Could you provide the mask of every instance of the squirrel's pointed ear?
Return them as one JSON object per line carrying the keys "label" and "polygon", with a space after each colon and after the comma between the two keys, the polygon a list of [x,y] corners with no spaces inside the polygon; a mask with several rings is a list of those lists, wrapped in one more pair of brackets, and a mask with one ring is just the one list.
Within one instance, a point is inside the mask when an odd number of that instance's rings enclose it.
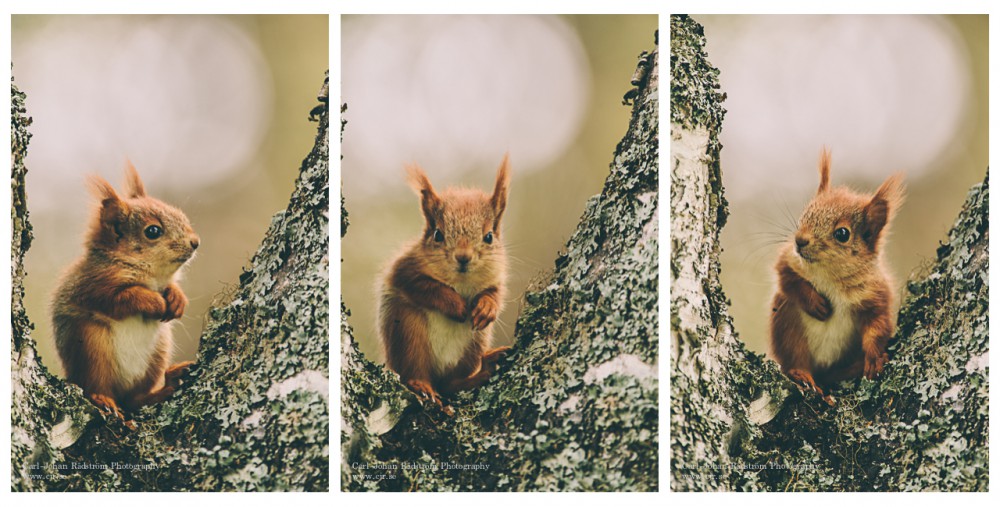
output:
{"label": "squirrel's pointed ear", "polygon": [[421,198],[421,205],[424,215],[427,220],[429,225],[433,228],[433,218],[437,213],[440,208],[441,200],[434,190],[428,178],[422,169],[416,164],[409,164],[405,166],[408,182],[411,187]]}
{"label": "squirrel's pointed ear", "polygon": [[99,176],[93,175],[88,178],[88,185],[92,194],[100,200],[101,207],[98,216],[103,229],[117,233],[116,227],[123,222],[128,212],[128,208],[115,191],[111,184]]}
{"label": "squirrel's pointed ear", "polygon": [[494,211],[495,219],[494,230],[498,233],[500,219],[505,209],[506,205],[510,179],[509,153],[505,153],[504,157],[498,169],[496,177],[495,188],[490,200],[490,203]]}
{"label": "squirrel's pointed ear", "polygon": [[142,197],[146,195],[144,185],[131,161],[126,159],[125,175],[126,179],[126,195],[131,198]]}
{"label": "squirrel's pointed ear", "polygon": [[820,183],[816,194],[818,194],[823,192],[829,188],[831,157],[830,150],[824,146],[821,152],[819,163]]}
{"label": "squirrel's pointed ear", "polygon": [[864,220],[862,232],[862,238],[872,251],[876,250],[882,232],[891,219],[892,216],[902,203],[904,198],[903,173],[896,173],[887,178],[880,186],[864,209]]}
{"label": "squirrel's pointed ear", "polygon": [[99,199],[103,203],[108,200],[120,201],[121,200],[114,189],[111,184],[101,177],[96,175],[89,176],[87,181],[89,189],[93,195]]}

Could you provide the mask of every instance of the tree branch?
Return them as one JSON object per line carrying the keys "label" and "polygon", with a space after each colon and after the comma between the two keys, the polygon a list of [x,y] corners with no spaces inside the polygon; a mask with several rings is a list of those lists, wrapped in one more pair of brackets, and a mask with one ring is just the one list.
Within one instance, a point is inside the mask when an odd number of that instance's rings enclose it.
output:
{"label": "tree branch", "polygon": [[831,408],[815,396],[803,396],[772,362],[747,350],[736,335],[719,280],[719,236],[727,211],[721,183],[718,136],[724,113],[716,70],[706,59],[702,27],[687,16],[671,16],[672,188],[671,322],[673,326],[671,416],[672,489],[680,491],[733,490],[960,490],[981,491],[988,486],[988,279],[988,181],[973,188],[928,277],[909,283],[887,369],[878,381],[855,380],[837,393],[838,404]]}
{"label": "tree branch", "polygon": [[21,263],[30,239],[24,195],[24,157],[29,137],[22,95],[12,85],[12,96],[14,223],[13,269],[14,273],[12,363],[12,488],[18,491],[57,490],[328,490],[329,443],[328,438],[328,207],[328,90],[325,82],[315,110],[319,124],[314,149],[304,160],[288,208],[272,218],[271,226],[229,302],[212,309],[201,342],[197,364],[185,381],[185,387],[164,404],[146,408],[136,416],[137,430],[129,430],[117,419],[108,420],[83,397],[80,389],[51,375],[38,361],[22,302],[24,273]]}
{"label": "tree branch", "polygon": [[[398,376],[364,358],[358,351],[344,309],[342,327],[343,461],[340,472],[344,490],[654,490],[658,488],[657,270],[658,97],[658,51],[642,58],[628,100],[635,100],[629,130],[618,146],[602,194],[592,199],[549,280],[525,295],[526,304],[517,324],[514,353],[505,360],[491,383],[476,391],[463,393],[453,403],[457,415],[450,418],[433,405],[421,407],[415,396],[399,384]],[[448,469],[449,464],[482,469]]]}

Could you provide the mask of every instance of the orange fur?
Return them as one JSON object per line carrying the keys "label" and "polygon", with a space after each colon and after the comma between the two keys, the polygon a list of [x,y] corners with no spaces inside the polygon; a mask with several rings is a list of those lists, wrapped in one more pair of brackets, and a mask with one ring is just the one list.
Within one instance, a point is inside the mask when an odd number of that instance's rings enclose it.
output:
{"label": "orange fur", "polygon": [[817,193],[821,193],[829,188],[831,159],[831,154],[828,148],[824,147],[821,151],[819,164],[820,182]]}
{"label": "orange fur", "polygon": [[823,394],[822,385],[863,375],[870,380],[880,374],[887,360],[886,348],[894,328],[892,283],[881,256],[888,226],[903,200],[902,174],[891,175],[872,195],[858,194],[846,188],[830,186],[830,152],[824,148],[819,161],[820,184],[814,197],[804,211],[795,236],[781,249],[776,267],[778,287],[772,303],[770,330],[772,355],[790,377]]}
{"label": "orange fur", "polygon": [[177,283],[179,269],[193,256],[200,240],[181,211],[146,195],[145,186],[130,161],[126,167],[126,197],[121,197],[108,182],[97,176],[90,177],[89,185],[99,204],[87,236],[85,254],[67,270],[53,296],[52,313],[56,344],[68,381],[80,385],[86,395],[99,407],[116,416],[123,416],[122,411],[132,412],[145,405],[162,401],[176,390],[179,376],[191,363],[184,363],[168,368],[172,342],[169,322],[182,316],[188,301]]}
{"label": "orange fur", "polygon": [[384,277],[379,309],[379,330],[388,366],[400,375],[402,382],[419,395],[443,406],[439,393],[449,394],[481,386],[495,373],[496,363],[510,348],[490,349],[492,326],[502,307],[506,262],[501,239],[500,222],[506,206],[510,178],[509,159],[505,156],[497,172],[493,193],[489,195],[474,189],[449,188],[439,193],[419,166],[406,166],[408,183],[419,196],[425,224],[421,237],[408,246],[392,263]]}

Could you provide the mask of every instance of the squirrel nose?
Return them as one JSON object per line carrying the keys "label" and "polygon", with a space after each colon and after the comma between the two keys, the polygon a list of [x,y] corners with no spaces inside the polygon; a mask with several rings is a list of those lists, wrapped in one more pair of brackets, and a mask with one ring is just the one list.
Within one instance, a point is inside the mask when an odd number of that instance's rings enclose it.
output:
{"label": "squirrel nose", "polygon": [[462,252],[464,253],[457,253],[455,256],[456,261],[460,264],[460,266],[464,267],[471,261],[471,257],[468,253]]}
{"label": "squirrel nose", "polygon": [[193,250],[195,250],[199,247],[200,243],[200,239],[196,236],[190,240],[190,244]]}
{"label": "squirrel nose", "polygon": [[797,251],[801,252],[801,249],[809,244],[809,240],[807,238],[797,235],[796,235],[795,239],[796,247]]}

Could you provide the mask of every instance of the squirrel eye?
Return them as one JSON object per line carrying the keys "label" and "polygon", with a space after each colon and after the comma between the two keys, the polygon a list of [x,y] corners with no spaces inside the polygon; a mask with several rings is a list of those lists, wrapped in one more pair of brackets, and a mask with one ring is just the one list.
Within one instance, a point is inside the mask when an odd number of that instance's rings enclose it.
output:
{"label": "squirrel eye", "polygon": [[154,240],[162,236],[163,232],[162,228],[156,225],[151,225],[146,227],[144,231],[144,235],[150,240]]}
{"label": "squirrel eye", "polygon": [[434,232],[434,240],[437,242],[444,242],[444,238],[445,239],[443,234],[439,229],[435,229]]}
{"label": "squirrel eye", "polygon": [[483,239],[485,243],[490,244],[492,244],[493,240],[493,235],[492,230],[485,235]]}
{"label": "squirrel eye", "polygon": [[844,243],[848,241],[850,237],[850,231],[846,228],[842,227],[835,230],[833,235],[836,240],[842,243]]}

